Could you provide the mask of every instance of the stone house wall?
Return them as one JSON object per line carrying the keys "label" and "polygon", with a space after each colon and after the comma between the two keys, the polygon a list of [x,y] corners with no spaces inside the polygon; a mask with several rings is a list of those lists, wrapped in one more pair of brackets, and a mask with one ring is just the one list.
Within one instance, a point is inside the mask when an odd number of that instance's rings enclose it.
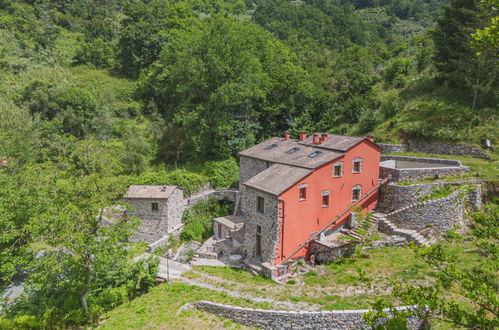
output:
{"label": "stone house wall", "polygon": [[[192,308],[201,309],[211,313],[231,320],[244,325],[265,329],[363,329],[368,328],[363,319],[363,315],[370,310],[347,310],[315,311],[311,312],[303,311],[286,311],[255,309],[232,306],[206,301],[198,301],[184,306],[181,310]],[[425,320],[415,317],[411,317],[407,323],[408,329],[423,329],[428,325]],[[404,310],[411,307],[397,307],[398,310]]]}
{"label": "stone house wall", "polygon": [[167,201],[167,213],[168,231],[170,232],[181,226],[182,222],[182,218],[186,202],[183,197],[183,190],[176,188],[169,197]]}
{"label": "stone house wall", "polygon": [[[266,262],[274,264],[279,238],[278,203],[278,197],[250,187],[246,187],[246,193],[241,196],[241,211],[245,221],[245,232],[244,247],[248,257],[251,258],[256,258],[256,241],[257,225],[261,226],[261,238],[262,262]],[[264,212],[262,213],[257,211],[257,196],[264,197]]]}
{"label": "stone house wall", "polygon": [[[168,233],[168,214],[167,199],[129,199],[127,198],[123,201],[127,203],[134,209],[126,212],[126,216],[132,216],[141,219],[141,222],[134,234],[130,239],[131,242],[147,242],[151,243],[157,241]],[[158,203],[158,211],[152,211],[151,203]]]}
{"label": "stone house wall", "polygon": [[[124,202],[128,203],[134,210],[127,211],[127,216],[133,216],[141,219],[141,223],[130,240],[132,242],[147,242],[152,243],[159,240],[180,227],[182,218],[183,210],[185,203],[182,190],[177,188],[172,193],[168,199],[131,198],[124,198]],[[152,211],[151,203],[158,203],[158,211]]]}

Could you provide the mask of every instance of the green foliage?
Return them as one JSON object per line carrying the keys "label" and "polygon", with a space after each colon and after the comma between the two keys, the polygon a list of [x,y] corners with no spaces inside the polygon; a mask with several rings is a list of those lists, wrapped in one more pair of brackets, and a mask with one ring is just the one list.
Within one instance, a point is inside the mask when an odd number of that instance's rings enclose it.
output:
{"label": "green foliage", "polygon": [[239,166],[234,158],[230,158],[223,161],[210,161],[204,164],[206,169],[205,174],[209,179],[214,188],[232,188],[237,187],[239,180]]}
{"label": "green foliage", "polygon": [[397,58],[390,63],[385,70],[384,78],[386,84],[394,86],[398,88],[403,87],[406,85],[408,77],[410,76],[413,71],[413,64],[409,59],[405,58]]}
{"label": "green foliage", "polygon": [[74,64],[89,64],[93,65],[98,68],[105,68],[114,66],[115,55],[114,46],[111,44],[102,40],[100,37],[91,41],[82,42],[74,57]]}
{"label": "green foliage", "polygon": [[190,241],[194,240],[200,242],[204,239],[213,236],[213,218],[219,217],[231,214],[233,206],[228,202],[223,200],[218,202],[216,199],[209,199],[209,200],[198,203],[185,212],[183,217],[184,227],[180,237],[182,241]]}
{"label": "green foliage", "polygon": [[[435,280],[431,285],[417,286],[406,283],[402,285],[395,282],[394,292],[404,304],[416,306],[414,310],[405,312],[404,318],[414,314],[421,316],[426,314],[430,317],[464,328],[491,329],[498,326],[499,306],[497,299],[497,260],[498,256],[497,243],[497,221],[491,221],[491,218],[497,220],[497,205],[495,201],[493,204],[486,207],[483,213],[476,213],[473,217],[477,220],[473,234],[473,243],[480,251],[478,263],[473,266],[458,264],[459,255],[452,254],[450,250],[441,244],[437,244],[429,247],[412,247],[417,257],[436,270]],[[444,293],[453,292],[450,296]]]}

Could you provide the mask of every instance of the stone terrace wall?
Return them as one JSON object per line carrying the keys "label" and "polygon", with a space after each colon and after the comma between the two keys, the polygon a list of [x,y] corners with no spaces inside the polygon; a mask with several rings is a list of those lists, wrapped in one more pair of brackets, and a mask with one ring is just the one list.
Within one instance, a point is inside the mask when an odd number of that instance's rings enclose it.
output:
{"label": "stone terrace wall", "polygon": [[429,195],[433,190],[446,185],[457,186],[466,184],[477,185],[477,190],[471,192],[477,196],[470,197],[471,203],[475,210],[481,208],[481,188],[480,181],[476,180],[468,180],[470,181],[446,182],[428,183],[407,185],[407,186],[398,185],[394,183],[390,183],[381,187],[379,195],[379,200],[377,208],[380,212],[387,213],[393,212],[399,209],[419,202],[420,198]]}
{"label": "stone terrace wall", "polygon": [[444,166],[446,167],[424,168],[393,168],[382,166],[380,166],[380,177],[384,178],[391,176],[391,182],[406,181],[418,181],[427,178],[435,177],[437,174],[441,176],[459,175],[468,172],[469,170],[468,166],[463,166],[461,162],[456,160],[452,160],[432,158],[414,157],[392,156],[383,155],[385,156],[381,156],[381,161],[392,160],[398,161],[396,160],[427,163],[434,163],[438,166]]}
{"label": "stone terrace wall", "polygon": [[378,143],[382,150],[382,153],[389,153],[410,152],[423,153],[436,154],[453,155],[470,156],[485,159],[489,159],[489,157],[481,148],[458,144],[442,142],[419,141],[413,140],[406,144],[386,144]]}
{"label": "stone terrace wall", "polygon": [[[370,310],[348,310],[309,312],[282,311],[270,310],[254,309],[232,306],[206,301],[199,301],[184,306],[181,310],[188,308],[194,308],[201,309],[216,315],[224,317],[233,321],[244,325],[266,329],[361,329],[366,327],[362,315]],[[408,329],[423,329],[427,323],[415,316],[408,320]],[[407,307],[398,307],[399,311]]]}
{"label": "stone terrace wall", "polygon": [[439,199],[426,201],[409,205],[387,215],[387,219],[397,226],[397,227],[419,231],[431,225],[434,231],[442,232],[453,229],[454,226],[460,223],[463,219],[466,207],[466,199],[474,198],[479,195],[478,187],[476,192],[467,194],[460,188],[446,197]]}
{"label": "stone terrace wall", "polygon": [[377,143],[381,148],[381,152],[384,153],[398,153],[407,152],[408,150],[408,145],[406,144],[391,144]]}

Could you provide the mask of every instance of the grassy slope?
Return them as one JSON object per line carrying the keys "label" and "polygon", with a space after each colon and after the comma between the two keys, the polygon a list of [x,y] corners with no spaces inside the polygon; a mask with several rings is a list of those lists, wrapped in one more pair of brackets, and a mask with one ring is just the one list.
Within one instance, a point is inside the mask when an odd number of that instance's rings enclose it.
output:
{"label": "grassy slope", "polygon": [[[406,281],[423,284],[431,280],[432,269],[416,260],[409,248],[387,247],[382,249],[370,250],[367,257],[345,258],[326,266],[317,267],[317,272],[296,275],[295,284],[279,285],[271,281],[241,270],[223,267],[194,266],[195,272],[187,273],[185,276],[205,283],[257,297],[264,297],[280,301],[301,302],[319,306],[322,310],[335,309],[356,309],[369,307],[376,297],[384,296],[396,304],[400,303],[395,297],[391,297],[386,291],[391,285],[391,281]],[[131,328],[145,329],[168,328],[220,328],[224,326],[234,326],[234,324],[199,311],[186,311],[176,315],[178,309],[186,303],[201,300],[207,300],[240,306],[269,309],[274,307],[268,303],[255,304],[246,299],[234,298],[218,292],[194,286],[174,283],[159,285],[145,295],[108,313],[107,320],[102,321],[102,327],[106,329]],[[454,242],[447,244],[454,255],[459,256],[458,263],[466,267],[472,267],[479,258],[476,251],[470,249],[468,244],[461,242]],[[220,279],[215,281],[204,278],[197,273],[203,273]],[[361,290],[372,290],[369,294],[362,293]],[[365,273],[362,277],[359,272]]]}
{"label": "grassy slope", "polygon": [[223,303],[257,308],[262,306],[255,305],[246,300],[229,297],[223,294],[213,291],[194,286],[187,285],[179,283],[173,283],[169,284],[163,284],[154,288],[147,294],[119,307],[112,311],[107,316],[107,320],[101,321],[101,328],[106,329],[197,329],[241,328],[241,326],[198,310],[187,310],[177,314],[178,310],[186,303],[201,300],[208,300]]}

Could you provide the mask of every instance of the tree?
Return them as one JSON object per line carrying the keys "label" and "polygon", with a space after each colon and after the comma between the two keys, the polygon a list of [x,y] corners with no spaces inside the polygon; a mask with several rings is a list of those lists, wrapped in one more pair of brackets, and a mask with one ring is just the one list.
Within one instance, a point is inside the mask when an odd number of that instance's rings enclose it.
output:
{"label": "tree", "polygon": [[[450,255],[448,249],[441,244],[437,244],[429,247],[412,247],[418,258],[435,269],[436,279],[433,283],[423,286],[415,286],[407,283],[403,285],[395,282],[394,293],[405,304],[415,307],[395,316],[399,319],[414,315],[442,321],[460,327],[476,329],[496,329],[499,325],[499,302],[497,296],[498,287],[497,274],[497,259],[499,255],[498,245],[499,235],[499,225],[497,221],[499,214],[499,205],[495,199],[492,204],[488,205],[483,212],[479,212],[472,215],[474,221],[472,233],[473,244],[479,253],[481,263],[472,269],[460,267],[456,264],[456,256]],[[383,317],[382,308],[387,305],[378,301],[374,306],[375,311],[366,316],[373,329]],[[452,295],[447,294],[452,291]]]}
{"label": "tree", "polygon": [[[17,173],[7,173],[0,171],[4,184],[0,189],[0,205],[3,211],[0,219],[1,233],[0,238],[2,262],[2,277],[7,278],[17,271],[22,270],[28,274],[23,295],[7,306],[4,315],[10,320],[25,316],[31,321],[36,320],[38,327],[72,327],[95,319],[102,313],[148,290],[154,283],[157,263],[152,260],[144,260],[136,263],[130,260],[127,254],[127,241],[138,222],[120,217],[104,222],[105,208],[111,205],[113,199],[122,194],[125,187],[119,179],[101,178],[100,174],[85,176],[69,176],[49,163],[29,167]],[[17,188],[12,192],[13,184]]]}
{"label": "tree", "polygon": [[[306,73],[298,64],[294,56],[289,49],[260,27],[247,20],[240,20],[220,15],[213,15],[201,21],[200,26],[194,26],[186,30],[179,30],[171,34],[171,40],[165,44],[159,59],[141,82],[141,95],[146,104],[153,105],[175,129],[170,129],[171,134],[165,135],[165,139],[174,143],[184,143],[187,158],[224,158],[248,146],[261,136],[266,136],[287,128],[287,120],[291,119],[308,106],[312,93],[312,86]],[[181,137],[183,141],[178,141],[174,137]]]}
{"label": "tree", "polygon": [[433,35],[436,53],[434,59],[436,67],[440,74],[440,80],[446,82],[450,87],[462,89],[471,96],[470,107],[473,111],[480,104],[496,104],[494,94],[498,84],[498,75],[495,55],[488,54],[478,57],[470,46],[472,39],[471,34],[485,25],[484,19],[482,18],[483,10],[479,4],[479,0],[451,0],[448,5],[443,6],[443,15],[439,18]]}
{"label": "tree", "polygon": [[486,24],[484,28],[475,30],[477,31],[471,35],[473,38],[472,45],[474,49],[478,50],[477,54],[481,55],[485,52],[492,52],[496,54],[499,50],[499,16],[498,12],[499,8],[499,0],[485,0],[480,3],[484,9],[486,17],[490,17],[490,21]]}

